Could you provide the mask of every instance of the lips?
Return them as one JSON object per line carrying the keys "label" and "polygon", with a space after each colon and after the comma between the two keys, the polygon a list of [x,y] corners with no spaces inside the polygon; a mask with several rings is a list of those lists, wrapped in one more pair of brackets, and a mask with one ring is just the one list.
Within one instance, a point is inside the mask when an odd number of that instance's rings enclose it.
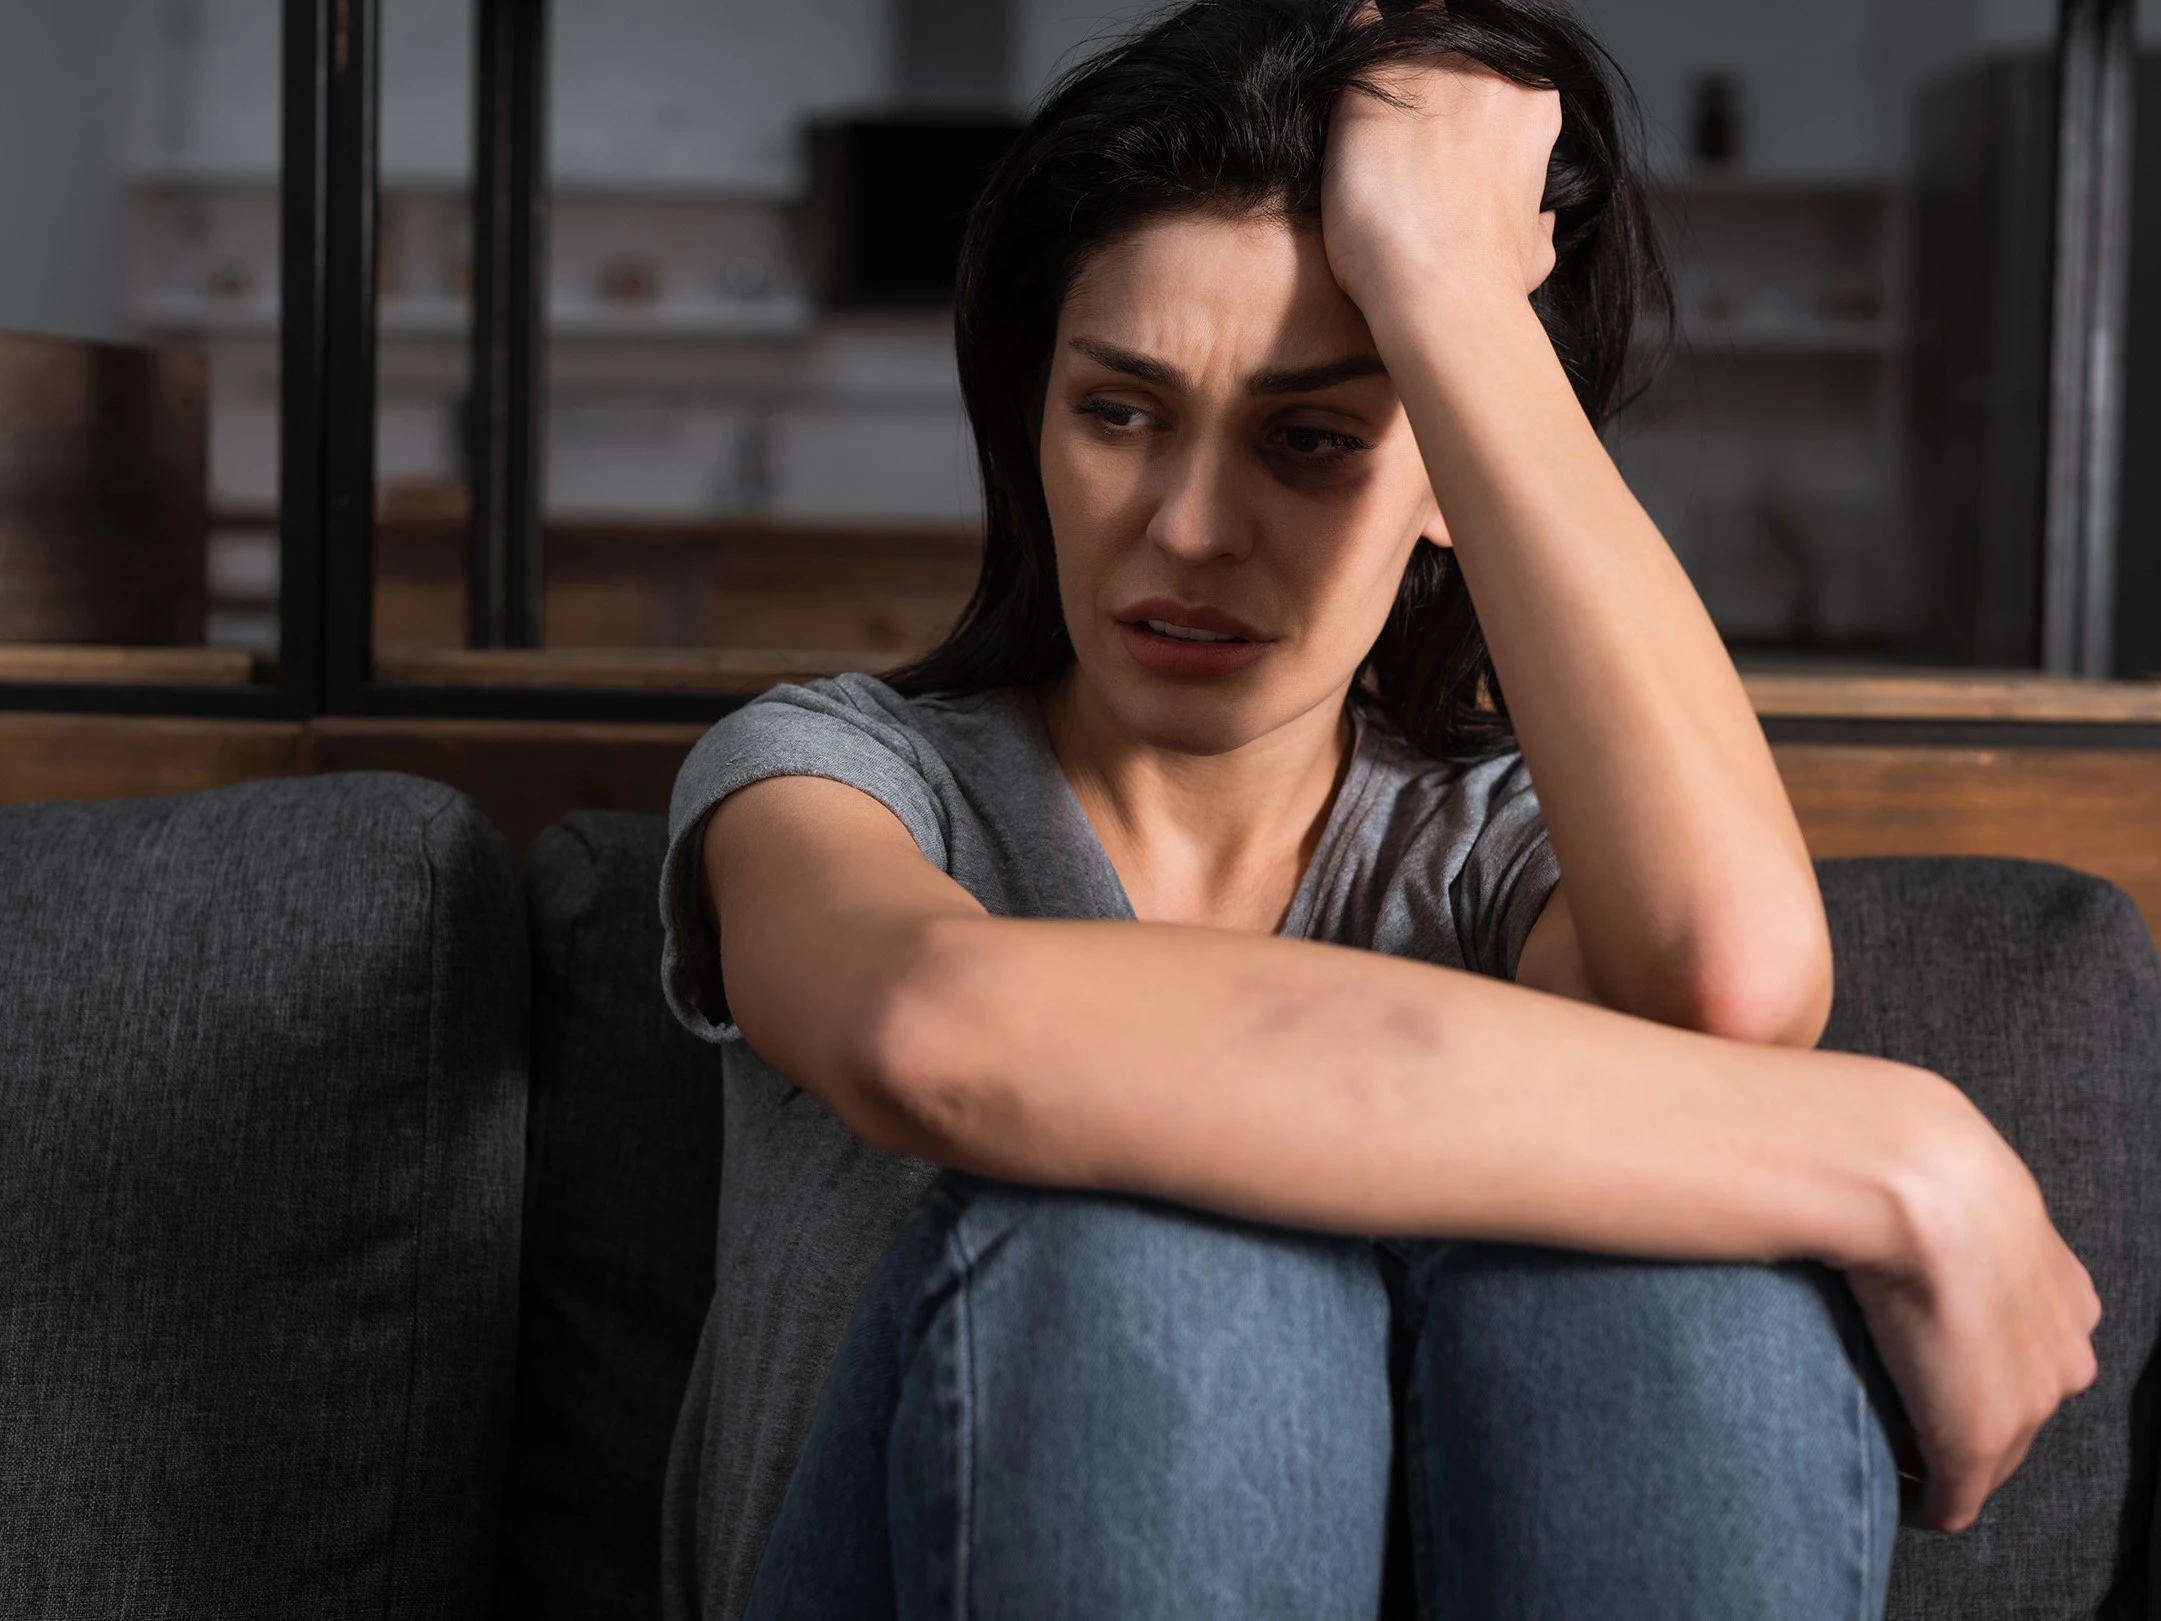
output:
{"label": "lips", "polygon": [[1254,627],[1221,609],[1164,598],[1150,598],[1133,604],[1116,614],[1123,643],[1136,662],[1154,673],[1175,678],[1216,678],[1246,667],[1265,655],[1275,643]]}

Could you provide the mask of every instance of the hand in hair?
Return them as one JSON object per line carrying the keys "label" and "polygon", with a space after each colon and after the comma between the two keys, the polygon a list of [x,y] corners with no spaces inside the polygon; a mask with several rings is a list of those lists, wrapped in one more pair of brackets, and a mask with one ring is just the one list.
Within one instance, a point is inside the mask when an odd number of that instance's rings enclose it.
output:
{"label": "hand in hair", "polygon": [[1322,193],[1322,231],[1331,271],[1361,309],[1401,288],[1443,286],[1522,298],[1542,284],[1554,268],[1554,213],[1541,210],[1549,161],[1562,124],[1559,93],[1527,88],[1460,57],[1435,66],[1397,65],[1376,74],[1370,89],[1346,91],[1337,102],[1327,148]]}

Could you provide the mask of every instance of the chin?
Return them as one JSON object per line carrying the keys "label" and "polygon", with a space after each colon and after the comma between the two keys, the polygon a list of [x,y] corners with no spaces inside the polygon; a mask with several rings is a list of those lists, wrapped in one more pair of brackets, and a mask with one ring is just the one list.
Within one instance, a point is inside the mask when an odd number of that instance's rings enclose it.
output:
{"label": "chin", "polygon": [[1243,748],[1298,718],[1312,705],[1287,691],[1282,680],[1262,680],[1258,671],[1219,679],[1178,681],[1128,667],[1113,680],[1093,683],[1104,705],[1127,732],[1150,747],[1198,756],[1222,755]]}

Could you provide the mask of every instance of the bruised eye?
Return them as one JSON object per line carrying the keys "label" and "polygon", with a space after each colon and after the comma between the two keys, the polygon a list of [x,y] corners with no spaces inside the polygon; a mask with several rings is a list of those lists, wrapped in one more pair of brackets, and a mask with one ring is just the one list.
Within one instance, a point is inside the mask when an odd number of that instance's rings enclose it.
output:
{"label": "bruised eye", "polygon": [[1325,462],[1334,461],[1371,448],[1366,442],[1348,434],[1309,425],[1293,425],[1278,429],[1272,437],[1278,447],[1300,460]]}
{"label": "bruised eye", "polygon": [[1072,409],[1076,415],[1095,418],[1104,426],[1113,430],[1130,430],[1143,426],[1148,414],[1137,406],[1113,400],[1091,399],[1073,404]]}

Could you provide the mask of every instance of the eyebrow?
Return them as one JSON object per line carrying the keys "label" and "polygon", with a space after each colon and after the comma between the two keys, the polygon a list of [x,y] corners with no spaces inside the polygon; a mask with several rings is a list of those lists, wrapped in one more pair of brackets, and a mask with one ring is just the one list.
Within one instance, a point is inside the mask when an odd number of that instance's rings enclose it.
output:
{"label": "eyebrow", "polygon": [[[1344,382],[1384,374],[1385,368],[1378,354],[1368,353],[1346,356],[1316,365],[1261,373],[1248,380],[1247,393],[1258,396],[1275,396],[1318,392]],[[1166,362],[1089,337],[1069,339],[1070,348],[1110,370],[1150,384],[1189,392],[1192,384],[1180,370]]]}
{"label": "eyebrow", "polygon": [[1263,373],[1250,380],[1247,392],[1256,395],[1282,395],[1318,392],[1344,382],[1384,374],[1385,369],[1379,355],[1368,353],[1347,356],[1314,366]]}

